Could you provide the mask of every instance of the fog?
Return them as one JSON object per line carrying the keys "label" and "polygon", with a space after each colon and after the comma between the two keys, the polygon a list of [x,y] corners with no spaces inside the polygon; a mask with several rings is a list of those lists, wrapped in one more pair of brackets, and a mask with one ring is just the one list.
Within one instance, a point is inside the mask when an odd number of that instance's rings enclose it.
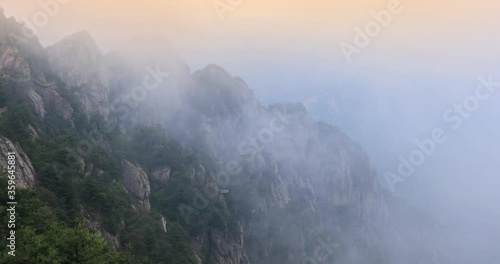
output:
{"label": "fog", "polygon": [[[246,81],[264,107],[275,103],[302,102],[315,119],[331,123],[360,143],[375,165],[381,185],[387,188],[386,171],[397,173],[400,156],[407,159],[418,147],[414,141],[432,138],[434,129],[443,129],[447,141],[435,145],[435,149],[410,176],[394,186],[395,194],[438,220],[444,226],[445,242],[450,245],[458,263],[499,263],[498,248],[500,241],[499,176],[500,166],[500,124],[497,120],[500,112],[500,65],[499,4],[494,1],[413,1],[401,1],[404,8],[360,53],[352,55],[352,63],[348,62],[339,45],[343,42],[352,43],[356,33],[355,28],[373,20],[369,12],[385,9],[389,1],[310,1],[308,5],[295,0],[288,3],[269,3],[265,1],[243,1],[220,18],[211,1],[143,1],[139,4],[132,1],[75,1],[61,6],[45,25],[36,29],[42,44],[48,46],[65,36],[83,29],[88,29],[104,52],[120,49],[131,39],[144,34],[166,36],[171,45],[168,52],[174,50],[193,72],[210,64],[216,64]],[[480,78],[493,80],[494,91],[465,116],[455,130],[451,127],[456,123],[444,118],[448,110],[474,96],[476,87],[481,84]],[[28,19],[43,9],[37,1],[16,2],[1,0],[0,4],[8,15]],[[166,53],[163,46],[147,52],[153,54]]]}

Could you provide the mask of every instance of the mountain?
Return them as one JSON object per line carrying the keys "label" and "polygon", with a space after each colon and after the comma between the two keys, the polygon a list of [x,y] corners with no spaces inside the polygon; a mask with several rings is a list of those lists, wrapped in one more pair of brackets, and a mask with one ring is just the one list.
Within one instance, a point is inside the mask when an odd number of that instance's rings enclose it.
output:
{"label": "mountain", "polygon": [[[0,117],[0,148],[17,152],[21,168],[16,183],[19,188],[26,188],[40,200],[51,221],[67,227],[87,228],[107,242],[112,251],[105,250],[99,263],[122,263],[126,259],[141,263],[215,263],[219,264],[280,263],[454,263],[440,237],[440,224],[393,197],[380,187],[372,164],[360,145],[352,140],[337,127],[314,120],[301,103],[277,104],[266,107],[262,106],[244,81],[216,65],[210,65],[193,73],[164,38],[140,38],[124,49],[103,54],[88,32],[82,31],[44,49],[35,38],[20,42],[15,36],[23,31],[23,25],[0,15],[0,86],[8,99]],[[36,258],[45,253],[34,249],[29,255],[20,248],[20,263],[55,263],[48,259]],[[40,231],[20,237],[23,248],[35,248],[34,241],[53,234]],[[82,246],[68,243],[47,246],[68,259],[82,259],[65,249]],[[120,256],[107,256],[108,252],[119,252]]]}
{"label": "mountain", "polygon": [[75,93],[83,112],[88,115],[94,113],[104,117],[109,116],[109,98],[108,100],[109,88],[108,80],[106,77],[104,59],[102,53],[88,32],[82,31],[65,38],[56,44],[46,49],[50,64],[54,67],[53,69],[56,74],[68,87],[71,91]]}

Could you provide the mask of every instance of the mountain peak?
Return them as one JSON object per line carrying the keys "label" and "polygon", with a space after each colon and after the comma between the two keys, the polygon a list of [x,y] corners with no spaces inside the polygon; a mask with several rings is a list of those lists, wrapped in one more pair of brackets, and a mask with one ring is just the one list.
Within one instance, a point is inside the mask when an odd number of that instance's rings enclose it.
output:
{"label": "mountain peak", "polygon": [[87,115],[96,111],[106,116],[109,110],[101,105],[107,105],[108,81],[105,75],[105,69],[102,52],[101,51],[88,31],[80,31],[64,38],[60,41],[46,49],[49,56],[49,60],[53,68],[62,80],[71,87],[85,88],[80,91],[80,97],[82,108]]}
{"label": "mountain peak", "polygon": [[78,49],[83,49],[101,55],[102,53],[100,49],[97,45],[94,39],[91,35],[87,30],[83,30],[70,35],[65,37],[61,40],[48,48],[49,50],[54,48],[57,49],[67,49],[69,48],[73,50]]}
{"label": "mountain peak", "polygon": [[198,73],[203,74],[209,75],[209,76],[221,78],[226,79],[231,79],[233,78],[225,69],[218,65],[214,64],[209,64],[204,68],[198,71]]}
{"label": "mountain peak", "polygon": [[89,31],[85,30],[81,30],[66,37],[72,37],[78,39],[82,39],[93,40],[93,39]]}

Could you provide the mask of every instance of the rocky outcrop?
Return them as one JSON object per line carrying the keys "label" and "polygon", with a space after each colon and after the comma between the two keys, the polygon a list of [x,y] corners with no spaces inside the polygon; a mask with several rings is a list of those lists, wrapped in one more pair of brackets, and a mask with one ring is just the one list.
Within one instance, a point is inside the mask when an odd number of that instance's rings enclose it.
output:
{"label": "rocky outcrop", "polygon": [[50,88],[37,88],[38,92],[44,101],[45,108],[51,107],[50,111],[51,110],[64,120],[72,122],[71,121],[73,114],[73,109],[68,101],[62,97],[58,91],[56,86],[50,86]]}
{"label": "rocky outcrop", "polygon": [[166,234],[168,231],[168,227],[167,222],[164,216],[162,214],[161,216],[161,225],[163,229],[163,230]]}
{"label": "rocky outcrop", "polygon": [[105,67],[102,53],[95,43],[95,42],[87,31],[81,31],[65,38],[54,45],[47,48],[47,53],[49,54],[50,62],[53,66],[61,79],[65,82],[70,90],[75,93],[85,114],[89,116],[93,113],[106,117],[110,114],[109,100],[108,99],[109,87],[108,78],[105,71]]}
{"label": "rocky outcrop", "polygon": [[0,50],[2,50],[0,57],[0,71],[7,75],[22,79],[28,79],[31,77],[31,73],[28,61],[21,55],[19,51],[16,47],[9,44],[4,40],[0,45]]}
{"label": "rocky outcrop", "polygon": [[152,170],[151,175],[151,181],[162,186],[166,186],[170,177],[171,169],[169,166],[163,166]]}
{"label": "rocky outcrop", "polygon": [[0,77],[1,75],[0,83],[11,99],[16,100],[21,99],[28,103],[35,113],[43,119],[50,112],[71,123],[71,119],[73,112],[71,105],[67,100],[62,97],[58,89],[61,84],[56,84],[54,80],[48,81],[52,76],[49,65],[47,54],[36,37],[25,38],[23,34],[28,31],[22,24],[18,23],[13,19],[8,19],[2,14],[0,14]]}
{"label": "rocky outcrop", "polygon": [[123,183],[126,189],[131,195],[134,200],[134,205],[137,210],[151,211],[151,208],[149,199],[150,193],[150,185],[148,177],[146,173],[139,166],[132,163],[126,160],[122,160],[121,165],[123,173]]}
{"label": "rocky outcrop", "polygon": [[212,260],[214,263],[227,264],[248,264],[248,258],[244,252],[243,237],[243,232],[240,225],[239,233],[237,237],[227,232],[222,231],[218,230],[211,230],[209,239],[212,246],[211,253],[212,251]]}
{"label": "rocky outcrop", "polygon": [[83,219],[84,224],[88,226],[91,230],[98,234],[102,237],[110,244],[113,249],[118,250],[121,246],[120,242],[119,237],[111,234],[106,231],[99,220],[95,219],[86,211],[84,207],[80,207],[80,214]]}
{"label": "rocky outcrop", "polygon": [[[244,233],[241,225],[238,225],[238,229],[236,234],[232,233],[227,230],[223,230],[212,228],[209,233],[198,237],[193,240],[193,253],[198,264],[202,264],[201,257],[204,255],[208,258],[205,263],[230,264],[249,264],[250,262],[244,248]],[[208,249],[208,254],[206,253]]]}
{"label": "rocky outcrop", "polygon": [[15,153],[16,158],[15,171],[14,175],[16,176],[15,182],[17,188],[33,188],[35,184],[35,171],[32,164],[30,160],[21,148],[19,144],[13,142],[9,139],[1,135],[0,136],[0,149],[1,153],[0,166],[0,170],[3,172],[7,171],[8,163],[8,157],[7,153],[11,152]]}

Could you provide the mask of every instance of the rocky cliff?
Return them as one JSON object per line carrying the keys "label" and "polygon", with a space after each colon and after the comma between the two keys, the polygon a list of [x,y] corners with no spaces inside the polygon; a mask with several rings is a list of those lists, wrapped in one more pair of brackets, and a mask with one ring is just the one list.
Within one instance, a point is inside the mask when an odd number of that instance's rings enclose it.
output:
{"label": "rocky cliff", "polygon": [[88,32],[86,31],[81,31],[65,38],[52,46],[48,47],[46,50],[49,56],[49,60],[55,72],[66,84],[68,89],[76,94],[83,112],[89,116],[94,113],[104,117],[108,116],[110,112],[110,106],[108,98],[109,88],[109,81],[106,75],[103,55]]}
{"label": "rocky cliff", "polygon": [[150,211],[151,207],[149,199],[150,193],[150,183],[147,174],[138,166],[126,160],[122,160],[121,165],[123,172],[123,179],[124,185],[131,195],[132,195],[135,206],[138,210]]}
{"label": "rocky cliff", "polygon": [[24,26],[13,19],[8,19],[1,14],[0,19],[0,76],[2,76],[0,84],[13,99],[22,99],[29,103],[35,113],[43,119],[49,113],[53,113],[66,121],[70,121],[73,113],[73,109],[68,101],[60,92],[63,85],[56,77],[53,72],[48,69],[48,58],[45,50],[38,42],[37,37],[32,37],[28,38],[22,33],[27,31]]}
{"label": "rocky cliff", "polygon": [[19,144],[13,142],[9,139],[1,135],[0,136],[0,148],[1,152],[0,169],[3,172],[7,171],[8,163],[8,153],[14,153],[16,158],[15,171],[14,175],[16,176],[15,182],[17,188],[33,188],[35,184],[35,176],[36,174],[32,164],[29,158],[21,148]]}

